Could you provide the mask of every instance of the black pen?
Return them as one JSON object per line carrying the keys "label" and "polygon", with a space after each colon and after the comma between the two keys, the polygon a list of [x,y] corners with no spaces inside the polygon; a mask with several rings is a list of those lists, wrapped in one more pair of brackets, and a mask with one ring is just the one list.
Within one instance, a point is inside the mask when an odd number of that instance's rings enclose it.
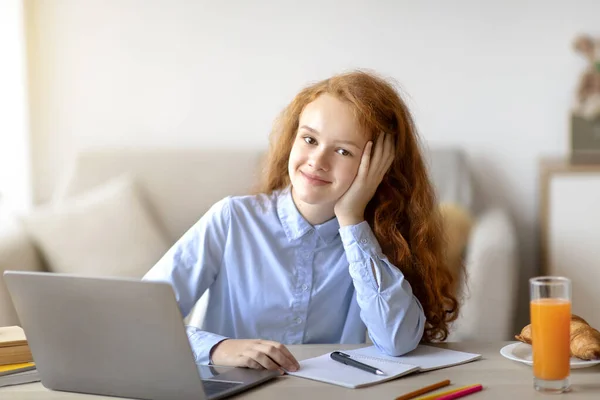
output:
{"label": "black pen", "polygon": [[354,367],[358,368],[365,371],[378,375],[385,375],[385,373],[379,369],[360,362],[353,359],[347,354],[337,351],[335,351],[330,354],[331,359],[338,362]]}

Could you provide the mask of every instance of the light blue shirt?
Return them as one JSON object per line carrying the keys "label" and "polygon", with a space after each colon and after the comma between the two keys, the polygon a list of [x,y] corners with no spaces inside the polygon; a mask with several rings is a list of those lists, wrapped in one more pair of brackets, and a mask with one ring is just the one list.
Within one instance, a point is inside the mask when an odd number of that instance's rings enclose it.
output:
{"label": "light blue shirt", "polygon": [[318,343],[364,343],[367,329],[374,344],[380,351],[390,355],[400,355],[415,349],[424,333],[425,317],[422,307],[402,273],[388,261],[367,222],[340,228],[336,218],[313,227],[298,212],[289,188],[269,194],[225,198],[217,203],[190,229],[178,241],[142,279],[169,282],[173,287],[182,315],[186,316],[204,292],[210,289],[207,314],[200,328],[188,326],[187,331],[197,364],[209,364],[210,349],[225,338],[273,340],[285,344]]}

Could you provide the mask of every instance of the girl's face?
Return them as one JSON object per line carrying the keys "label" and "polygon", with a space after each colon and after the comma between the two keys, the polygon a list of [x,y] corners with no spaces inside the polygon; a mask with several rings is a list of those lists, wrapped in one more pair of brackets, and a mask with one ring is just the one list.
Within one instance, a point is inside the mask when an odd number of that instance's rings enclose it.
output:
{"label": "girl's face", "polygon": [[367,142],[366,136],[359,127],[354,116],[350,105],[329,94],[323,94],[304,108],[299,120],[299,127],[290,154],[288,166],[288,172],[291,180],[293,197],[299,207],[324,206],[333,207],[338,199],[345,193],[352,183],[357,173],[363,150]]}

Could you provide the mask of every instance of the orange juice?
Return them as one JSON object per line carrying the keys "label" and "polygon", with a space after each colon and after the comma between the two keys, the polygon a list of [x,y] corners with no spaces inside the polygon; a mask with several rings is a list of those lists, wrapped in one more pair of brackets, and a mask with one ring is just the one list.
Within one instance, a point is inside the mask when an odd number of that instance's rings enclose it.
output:
{"label": "orange juice", "polygon": [[551,298],[543,298],[530,301],[533,356],[533,364],[534,376],[539,379],[548,380],[559,380],[566,379],[570,373],[570,332],[571,304],[570,300]]}

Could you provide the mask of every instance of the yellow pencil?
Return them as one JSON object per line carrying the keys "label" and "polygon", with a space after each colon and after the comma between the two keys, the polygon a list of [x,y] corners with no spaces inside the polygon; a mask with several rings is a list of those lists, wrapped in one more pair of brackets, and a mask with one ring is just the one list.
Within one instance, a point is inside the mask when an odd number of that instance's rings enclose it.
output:
{"label": "yellow pencil", "polygon": [[416,398],[415,400],[434,400],[439,397],[454,393],[458,391],[476,386],[478,385],[476,384],[472,384],[474,385],[468,385],[456,388],[446,391],[433,394],[421,397]]}
{"label": "yellow pencil", "polygon": [[428,386],[412,392],[406,394],[396,398],[395,400],[409,400],[419,396],[420,395],[436,390],[442,387],[444,387],[450,385],[450,380],[445,380],[429,386]]}

